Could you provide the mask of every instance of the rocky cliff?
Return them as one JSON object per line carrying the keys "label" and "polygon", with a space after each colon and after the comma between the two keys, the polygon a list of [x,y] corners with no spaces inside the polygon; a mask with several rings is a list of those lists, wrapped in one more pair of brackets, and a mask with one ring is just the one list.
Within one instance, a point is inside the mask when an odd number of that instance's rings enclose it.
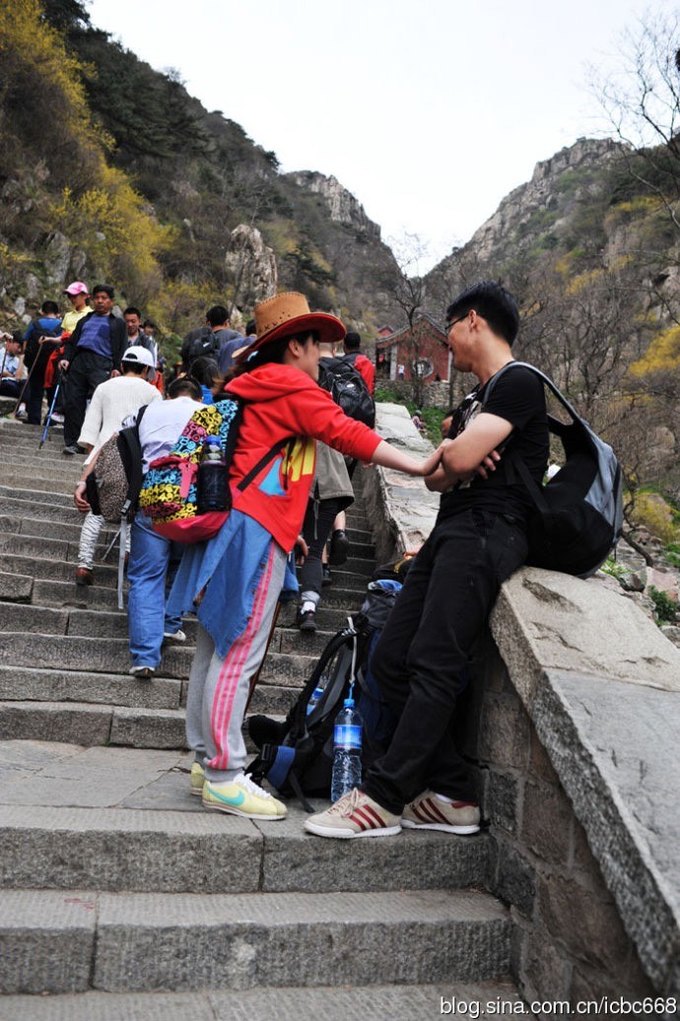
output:
{"label": "rocky cliff", "polygon": [[[494,214],[478,228],[470,240],[439,263],[426,277],[426,308],[439,310],[456,289],[476,277],[513,278],[539,262],[543,255],[561,247],[564,251],[584,246],[593,251],[605,241],[602,235],[602,219],[604,211],[615,197],[613,172],[620,166],[624,148],[613,140],[579,139],[574,145],[564,148],[547,160],[537,163],[530,181],[517,187],[503,199]],[[601,213],[598,224],[585,222],[584,212],[592,213],[594,222],[598,208]]]}

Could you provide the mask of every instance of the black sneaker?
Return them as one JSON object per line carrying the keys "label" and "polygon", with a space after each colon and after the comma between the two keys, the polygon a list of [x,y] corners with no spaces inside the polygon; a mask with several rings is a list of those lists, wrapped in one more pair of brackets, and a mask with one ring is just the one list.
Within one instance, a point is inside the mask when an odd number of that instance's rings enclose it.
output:
{"label": "black sneaker", "polygon": [[331,573],[330,568],[327,564],[322,564],[322,587],[326,587],[332,585],[333,581]]}
{"label": "black sneaker", "polygon": [[347,561],[349,553],[350,545],[346,532],[342,529],[336,529],[332,534],[330,542],[329,555],[329,563],[334,566],[341,566]]}
{"label": "black sneaker", "polygon": [[298,613],[297,621],[297,625],[301,631],[308,632],[315,632],[317,627],[314,610],[306,610],[308,611]]}

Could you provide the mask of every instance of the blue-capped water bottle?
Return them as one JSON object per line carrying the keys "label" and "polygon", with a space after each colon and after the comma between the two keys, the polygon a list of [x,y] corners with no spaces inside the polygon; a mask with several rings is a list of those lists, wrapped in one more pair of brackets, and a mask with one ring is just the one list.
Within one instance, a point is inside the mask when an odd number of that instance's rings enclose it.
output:
{"label": "blue-capped water bottle", "polygon": [[344,699],[343,707],[337,715],[334,726],[334,752],[331,785],[331,801],[335,802],[361,783],[362,775],[361,755],[362,739],[362,722],[353,698]]}
{"label": "blue-capped water bottle", "polygon": [[199,514],[215,511],[224,511],[230,509],[230,496],[227,467],[222,450],[219,436],[210,436],[206,439],[203,457],[198,467],[197,488],[197,510]]}

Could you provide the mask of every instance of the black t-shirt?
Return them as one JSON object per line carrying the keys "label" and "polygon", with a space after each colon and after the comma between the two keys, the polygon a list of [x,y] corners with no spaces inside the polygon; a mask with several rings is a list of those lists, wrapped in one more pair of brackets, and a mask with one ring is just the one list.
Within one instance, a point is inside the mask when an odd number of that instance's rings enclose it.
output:
{"label": "black t-shirt", "polygon": [[518,516],[525,519],[533,504],[525,486],[510,463],[513,458],[521,458],[540,486],[546,469],[549,451],[549,438],[543,382],[530,370],[520,366],[506,370],[493,388],[489,401],[485,404],[485,393],[491,380],[475,388],[455,410],[448,438],[454,438],[461,434],[479,412],[493,414],[510,422],[514,429],[500,450],[501,460],[486,480],[476,474],[470,482],[457,484],[442,495],[438,520],[444,519],[475,506],[489,511]]}

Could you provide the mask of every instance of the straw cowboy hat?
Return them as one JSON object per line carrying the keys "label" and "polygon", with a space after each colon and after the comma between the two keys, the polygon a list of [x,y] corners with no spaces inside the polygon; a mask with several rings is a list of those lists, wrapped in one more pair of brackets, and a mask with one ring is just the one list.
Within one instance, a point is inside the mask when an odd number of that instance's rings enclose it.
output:
{"label": "straw cowboy hat", "polygon": [[243,357],[276,340],[314,330],[319,333],[321,342],[334,343],[344,338],[346,331],[342,322],[335,316],[321,312],[311,312],[306,296],[297,292],[283,292],[258,304],[254,310],[257,339],[238,355]]}

